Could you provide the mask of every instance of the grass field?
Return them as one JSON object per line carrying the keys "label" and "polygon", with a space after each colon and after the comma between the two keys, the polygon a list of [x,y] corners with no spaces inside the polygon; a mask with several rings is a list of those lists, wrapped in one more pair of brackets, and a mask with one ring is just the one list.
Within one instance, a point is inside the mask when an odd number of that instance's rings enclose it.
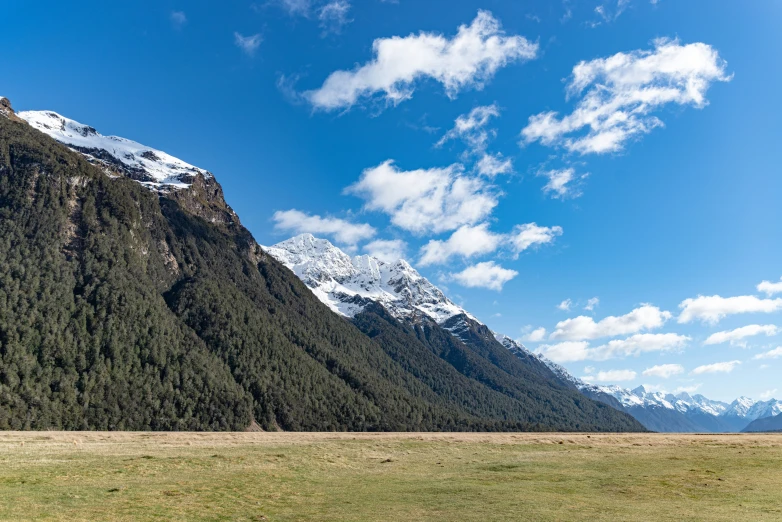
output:
{"label": "grass field", "polygon": [[724,435],[448,434],[323,434],[255,433],[212,434],[0,432],[0,520],[267,520],[271,521],[472,520],[782,520],[782,435]]}

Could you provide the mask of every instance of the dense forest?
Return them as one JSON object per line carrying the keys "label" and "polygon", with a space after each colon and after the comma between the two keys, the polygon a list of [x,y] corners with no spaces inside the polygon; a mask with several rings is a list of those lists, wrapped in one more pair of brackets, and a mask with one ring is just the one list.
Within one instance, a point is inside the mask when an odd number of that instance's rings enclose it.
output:
{"label": "dense forest", "polygon": [[435,324],[405,325],[391,318],[380,305],[363,312],[353,323],[331,312],[288,270],[262,251],[224,200],[218,182],[198,176],[191,188],[160,195],[127,178],[110,176],[77,154],[23,123],[0,116],[0,429],[216,430],[243,430],[252,425],[268,430],[542,430],[625,431],[644,430],[633,418],[569,389],[538,362],[513,356],[473,324],[457,337]]}

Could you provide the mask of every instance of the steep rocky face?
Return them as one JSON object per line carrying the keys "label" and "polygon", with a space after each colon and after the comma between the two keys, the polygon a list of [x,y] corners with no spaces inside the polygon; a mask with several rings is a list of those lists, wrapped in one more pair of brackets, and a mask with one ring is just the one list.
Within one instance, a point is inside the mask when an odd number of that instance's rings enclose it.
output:
{"label": "steep rocky face", "polygon": [[15,113],[14,109],[12,107],[10,100],[0,95],[0,115],[9,119],[16,122],[22,121]]}

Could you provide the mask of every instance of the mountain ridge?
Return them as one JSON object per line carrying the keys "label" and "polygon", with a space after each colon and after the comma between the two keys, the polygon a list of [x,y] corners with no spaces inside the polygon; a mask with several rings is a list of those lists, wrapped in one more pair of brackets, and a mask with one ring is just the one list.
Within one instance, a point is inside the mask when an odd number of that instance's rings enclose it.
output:
{"label": "mountain ridge", "polygon": [[[0,276],[0,429],[101,429],[238,430],[256,424],[265,430],[446,431],[644,431],[631,417],[565,389],[541,363],[521,364],[465,314],[449,315],[474,346],[468,346],[415,308],[416,324],[399,330],[376,311],[361,309],[362,326],[333,312],[296,275],[261,248],[225,202],[218,182],[206,172],[187,172],[187,179],[148,181],[155,174],[135,172],[106,150],[59,142],[9,113],[0,122],[0,260],[7,269]],[[426,298],[428,288],[408,273],[390,288],[411,302]],[[92,139],[91,129],[79,127]]]}

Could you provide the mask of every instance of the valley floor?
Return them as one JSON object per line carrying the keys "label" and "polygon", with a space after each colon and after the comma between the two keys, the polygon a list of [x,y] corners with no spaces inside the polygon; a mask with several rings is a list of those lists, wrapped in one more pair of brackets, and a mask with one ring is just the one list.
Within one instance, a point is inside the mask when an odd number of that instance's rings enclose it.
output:
{"label": "valley floor", "polygon": [[307,520],[330,521],[411,520],[782,520],[782,435],[695,435],[477,434],[136,433],[0,432],[0,520]]}

